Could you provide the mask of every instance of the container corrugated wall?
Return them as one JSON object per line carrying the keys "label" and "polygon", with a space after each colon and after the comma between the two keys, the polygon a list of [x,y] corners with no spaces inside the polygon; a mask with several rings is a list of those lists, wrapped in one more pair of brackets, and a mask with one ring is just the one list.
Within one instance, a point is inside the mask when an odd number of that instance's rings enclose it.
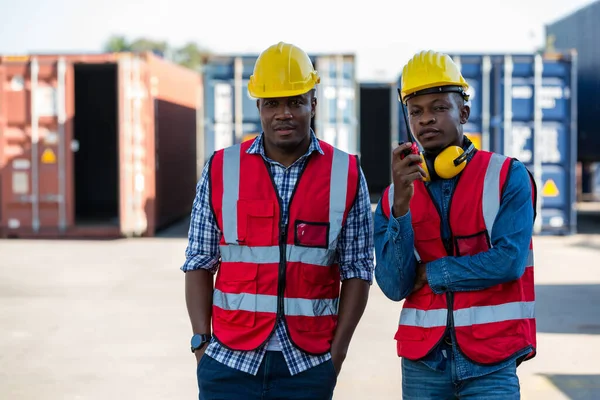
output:
{"label": "container corrugated wall", "polygon": [[578,161],[600,161],[600,125],[598,121],[600,109],[600,0],[589,5],[553,23],[546,26],[546,33],[549,44],[559,51],[577,50],[578,56],[578,85],[577,89],[578,97]]}
{"label": "container corrugated wall", "polygon": [[73,157],[69,157],[66,143],[72,142],[73,120],[73,92],[66,89],[74,87],[74,71],[63,56],[56,59],[20,57],[2,58],[0,65],[2,80],[0,84],[0,108],[2,119],[0,134],[2,195],[0,208],[2,233],[6,235],[25,233],[38,234],[64,232],[73,222],[73,215],[68,211],[74,207],[71,200],[74,189],[72,174],[66,174],[66,170],[73,169]]}
{"label": "container corrugated wall", "polygon": [[[260,118],[255,99],[249,95],[247,85],[258,55],[245,55],[243,56],[214,56],[204,68],[204,124],[205,134],[203,163],[207,161],[214,151],[242,141],[261,132]],[[358,153],[357,106],[357,89],[355,75],[355,61],[353,55],[318,55],[310,57],[321,78],[321,83],[317,88],[318,103],[313,128],[318,137],[344,150],[354,153]]]}
{"label": "container corrugated wall", "polygon": [[151,83],[154,91],[153,95],[154,101],[156,153],[156,216],[158,228],[171,223],[190,213],[195,193],[195,187],[197,180],[196,162],[197,152],[197,140],[203,140],[196,135],[197,125],[196,120],[197,116],[198,98],[201,94],[200,74],[186,68],[178,66],[157,57],[151,57],[149,61],[149,67],[152,72]]}
{"label": "container corrugated wall", "polygon": [[[465,134],[473,139],[477,147],[515,157],[524,163],[535,176],[539,191],[538,204],[539,217],[536,222],[536,233],[571,234],[576,232],[575,202],[576,198],[576,160],[577,154],[576,139],[577,135],[576,112],[576,56],[570,53],[545,59],[540,55],[475,55],[451,54],[470,86],[471,100],[471,112],[469,121],[464,128]],[[401,138],[406,138],[405,124],[399,124]]]}
{"label": "container corrugated wall", "polygon": [[591,175],[590,184],[591,187],[589,191],[591,194],[592,200],[600,201],[600,162],[590,164]]}
{"label": "container corrugated wall", "polygon": [[[166,63],[149,54],[139,56],[124,54],[91,55],[3,57],[0,63],[0,143],[2,195],[1,200],[0,224],[3,236],[26,237],[97,236],[105,237],[153,235],[158,227],[188,213],[192,201],[196,174],[195,149],[196,125],[195,106],[200,77]],[[167,168],[156,168],[160,158]],[[176,193],[179,200],[170,199]],[[165,150],[157,145],[164,142]]]}
{"label": "container corrugated wall", "polygon": [[240,142],[246,134],[260,133],[260,120],[255,100],[250,97],[246,86],[252,73],[256,57],[251,56],[229,57],[223,56],[212,59],[210,63],[204,67],[204,127],[205,131],[204,152],[204,161],[208,161],[214,151]]}

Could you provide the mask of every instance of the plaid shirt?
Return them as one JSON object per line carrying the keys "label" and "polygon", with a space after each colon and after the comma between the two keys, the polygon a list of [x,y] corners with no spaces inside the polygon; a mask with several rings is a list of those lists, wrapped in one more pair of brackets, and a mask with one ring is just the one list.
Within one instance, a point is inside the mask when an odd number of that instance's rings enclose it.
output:
{"label": "plaid shirt", "polygon": [[[360,174],[360,186],[357,200],[348,215],[346,223],[341,232],[337,250],[342,280],[358,278],[372,283],[373,269],[373,234],[371,205],[366,181],[361,169]],[[193,205],[189,233],[189,241],[186,251],[186,260],[181,270],[185,272],[202,268],[215,273],[218,269],[220,257],[219,246],[221,234],[210,208],[210,199],[208,169],[206,165],[197,186],[197,192]],[[287,168],[281,164],[267,158],[264,151],[262,135],[258,137],[247,151],[248,154],[256,154],[262,156],[268,163],[278,191],[283,201],[283,216],[287,222],[290,198],[299,175],[309,155],[315,152],[324,154],[315,135],[311,131],[311,142],[307,153]],[[226,349],[213,338],[207,347],[206,354],[230,367],[255,375],[267,350],[267,345],[253,351],[234,351]],[[330,359],[330,353],[319,356],[308,355],[292,345],[284,324],[280,322],[275,330],[291,375],[295,375]]]}

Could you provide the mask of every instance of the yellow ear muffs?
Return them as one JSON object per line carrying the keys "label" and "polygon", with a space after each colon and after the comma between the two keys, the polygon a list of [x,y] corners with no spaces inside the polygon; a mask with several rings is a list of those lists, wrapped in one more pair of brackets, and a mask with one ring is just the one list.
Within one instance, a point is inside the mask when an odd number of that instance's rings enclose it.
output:
{"label": "yellow ear muffs", "polygon": [[431,177],[428,166],[428,163],[423,153],[420,153],[421,161],[421,166],[424,171],[426,174],[426,175],[423,179],[424,183],[425,182],[431,181]]}
{"label": "yellow ear muffs", "polygon": [[435,171],[440,178],[445,179],[450,179],[456,176],[464,169],[467,164],[467,157],[469,152],[465,152],[460,146],[450,146],[442,151],[435,159],[434,165]]}
{"label": "yellow ear muffs", "polygon": [[466,167],[468,156],[476,150],[474,146],[471,142],[466,150],[458,146],[449,146],[436,156],[429,156],[425,153],[420,153],[421,161],[421,165],[427,176],[422,180],[426,182],[442,179],[450,179],[455,177]]}
{"label": "yellow ear muffs", "polygon": [[450,146],[442,151],[435,159],[434,166],[436,172],[439,177],[443,179],[451,179],[460,173],[466,165],[466,156],[462,157],[464,154],[464,150],[458,146]]}

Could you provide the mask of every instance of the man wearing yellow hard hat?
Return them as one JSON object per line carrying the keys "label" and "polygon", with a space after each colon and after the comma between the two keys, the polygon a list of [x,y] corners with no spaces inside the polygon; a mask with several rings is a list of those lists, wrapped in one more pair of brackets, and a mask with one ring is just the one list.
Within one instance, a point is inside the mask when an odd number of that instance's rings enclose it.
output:
{"label": "man wearing yellow hard hat", "polygon": [[469,118],[468,85],[457,66],[448,55],[425,50],[415,55],[403,69],[399,99],[406,108],[408,130],[415,143],[403,143],[393,150],[392,162],[393,182],[384,192],[376,210],[374,235],[376,258],[375,276],[378,284],[387,297],[394,301],[404,300],[396,333],[397,355],[402,358],[402,391],[404,399],[520,399],[516,368],[521,362],[533,358],[536,352],[532,234],[535,215],[536,186],[530,173],[520,161],[495,153],[476,149],[463,134],[463,126]]}
{"label": "man wearing yellow hard hat", "polygon": [[309,126],[317,106],[316,87],[320,80],[308,55],[297,46],[279,42],[263,51],[258,58],[248,85],[249,94],[256,98],[263,131],[256,138],[215,152],[205,168],[199,183],[191,220],[186,262],[182,268],[186,273],[186,299],[193,330],[192,349],[198,361],[197,377],[201,399],[331,399],[352,336],[366,306],[373,270],[372,216],[367,185],[356,156],[347,154],[318,139]]}

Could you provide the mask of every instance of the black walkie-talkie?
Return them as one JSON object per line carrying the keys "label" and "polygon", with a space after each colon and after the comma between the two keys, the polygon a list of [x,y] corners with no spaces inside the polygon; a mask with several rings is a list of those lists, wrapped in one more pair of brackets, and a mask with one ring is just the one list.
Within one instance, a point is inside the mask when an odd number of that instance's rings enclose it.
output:
{"label": "black walkie-talkie", "polygon": [[[407,136],[411,139],[412,144],[410,149],[404,150],[401,154],[401,159],[411,154],[419,155],[420,153],[418,146],[411,132],[405,112],[404,105],[400,97],[401,108],[402,106],[402,112],[407,132]],[[399,145],[401,145],[406,142],[399,142]],[[411,163],[412,166],[415,163]],[[400,95],[400,90],[399,93]]]}

